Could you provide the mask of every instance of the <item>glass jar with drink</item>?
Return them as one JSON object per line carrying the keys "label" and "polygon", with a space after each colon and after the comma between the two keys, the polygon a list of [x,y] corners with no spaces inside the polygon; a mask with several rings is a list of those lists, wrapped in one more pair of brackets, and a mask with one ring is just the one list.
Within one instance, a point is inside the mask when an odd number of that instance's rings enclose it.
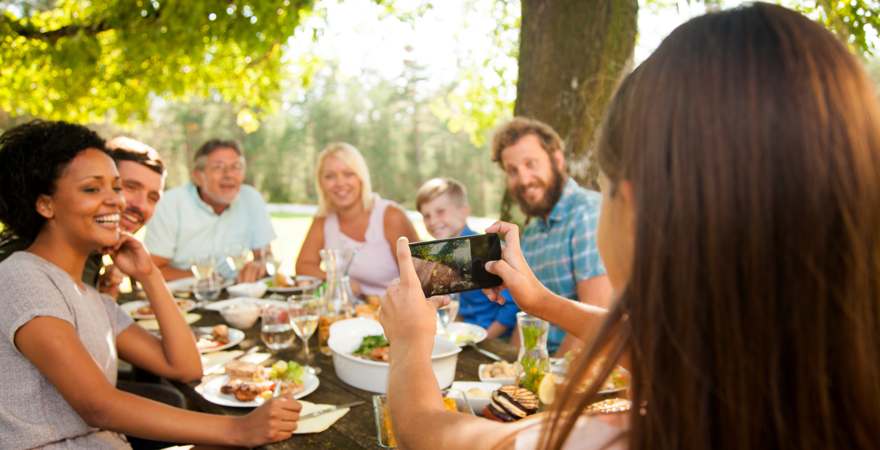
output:
{"label": "glass jar with drink", "polygon": [[549,323],[541,319],[520,311],[517,315],[517,323],[519,331],[521,345],[516,365],[517,379],[518,385],[537,394],[539,385],[543,378],[545,373],[549,372],[550,366],[550,361],[547,343]]}
{"label": "glass jar with drink", "polygon": [[322,249],[320,253],[322,264],[327,275],[327,283],[324,292],[324,310],[318,321],[319,351],[326,356],[331,354],[328,344],[330,326],[336,321],[354,316],[355,297],[351,289],[348,273],[355,254],[355,249]]}

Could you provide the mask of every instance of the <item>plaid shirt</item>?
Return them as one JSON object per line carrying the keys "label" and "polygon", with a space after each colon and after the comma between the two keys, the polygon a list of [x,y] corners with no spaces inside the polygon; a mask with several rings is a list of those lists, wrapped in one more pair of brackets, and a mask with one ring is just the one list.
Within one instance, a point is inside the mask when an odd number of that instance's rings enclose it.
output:
{"label": "plaid shirt", "polygon": [[[537,277],[548,289],[561,296],[578,302],[577,283],[606,273],[598,252],[596,236],[601,199],[601,195],[578,186],[572,178],[567,178],[562,194],[547,219],[536,218],[524,229],[521,246],[526,260]],[[551,324],[548,342],[551,353],[555,351],[561,343],[565,335],[564,331]]]}

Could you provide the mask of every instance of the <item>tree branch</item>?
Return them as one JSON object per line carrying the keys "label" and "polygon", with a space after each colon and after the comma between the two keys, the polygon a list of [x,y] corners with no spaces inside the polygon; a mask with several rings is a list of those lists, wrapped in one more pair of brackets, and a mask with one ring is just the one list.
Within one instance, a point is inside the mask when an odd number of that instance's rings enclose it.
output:
{"label": "tree branch", "polygon": [[[0,29],[4,25],[8,26],[16,35],[30,39],[40,40],[52,44],[56,43],[59,39],[76,35],[81,33],[94,36],[102,32],[110,30],[115,28],[109,23],[105,19],[93,24],[69,24],[53,30],[42,31],[31,25],[27,25],[14,19],[7,15],[0,15]],[[157,9],[143,18],[144,21],[155,22],[161,17],[161,9]]]}

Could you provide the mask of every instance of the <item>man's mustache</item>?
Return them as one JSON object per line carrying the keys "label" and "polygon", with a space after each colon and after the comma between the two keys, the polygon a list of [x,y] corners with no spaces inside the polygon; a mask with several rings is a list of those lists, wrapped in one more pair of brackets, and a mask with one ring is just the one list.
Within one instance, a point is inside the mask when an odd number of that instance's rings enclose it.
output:
{"label": "man's mustache", "polygon": [[124,210],[124,214],[127,214],[132,215],[137,217],[140,222],[144,222],[144,215],[142,211],[138,208],[133,206],[129,207]]}

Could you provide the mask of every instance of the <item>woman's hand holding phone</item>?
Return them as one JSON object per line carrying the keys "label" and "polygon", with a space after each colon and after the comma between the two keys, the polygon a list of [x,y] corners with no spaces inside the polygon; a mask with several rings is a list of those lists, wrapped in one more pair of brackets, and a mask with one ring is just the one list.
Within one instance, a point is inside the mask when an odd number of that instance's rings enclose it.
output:
{"label": "woman's hand holding phone", "polygon": [[486,229],[486,233],[497,233],[503,236],[505,245],[502,246],[502,260],[487,262],[485,267],[487,271],[498,276],[503,280],[503,285],[483,290],[489,299],[503,305],[506,299],[500,294],[502,290],[507,289],[520,309],[530,314],[537,315],[544,297],[552,294],[537,278],[528,265],[520,247],[518,225],[499,221]]}
{"label": "woman's hand holding phone", "polygon": [[426,301],[418,276],[414,267],[408,241],[405,237],[399,237],[396,251],[400,274],[400,278],[389,286],[379,312],[379,320],[383,327],[387,338],[391,345],[392,353],[412,347],[425,351],[430,354],[436,331],[436,308],[432,302]]}

